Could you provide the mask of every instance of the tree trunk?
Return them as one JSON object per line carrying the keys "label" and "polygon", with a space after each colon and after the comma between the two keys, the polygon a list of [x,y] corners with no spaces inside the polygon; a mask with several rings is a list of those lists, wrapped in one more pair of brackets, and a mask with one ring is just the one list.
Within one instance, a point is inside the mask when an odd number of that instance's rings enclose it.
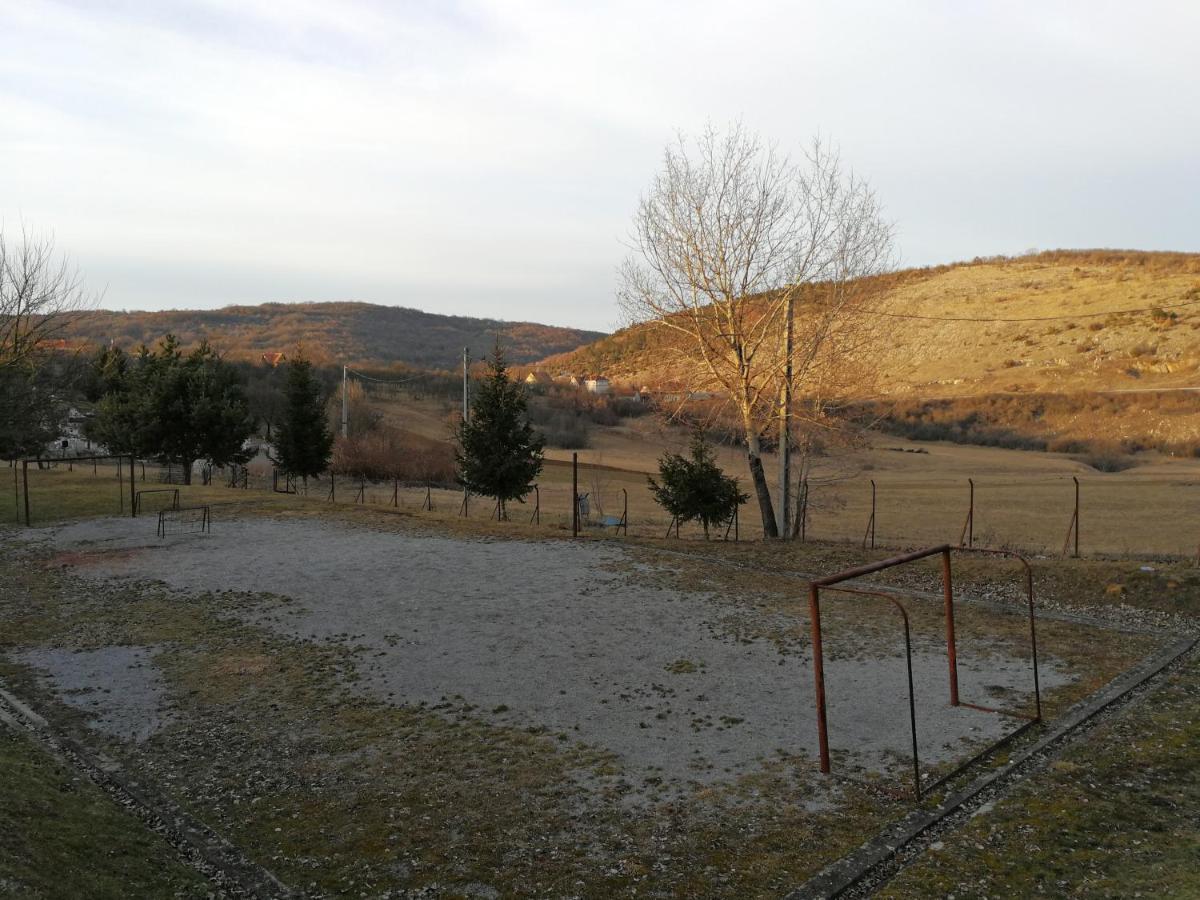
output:
{"label": "tree trunk", "polygon": [[778,538],[778,532],[775,514],[760,453],[759,438],[755,435],[747,438],[747,455],[749,468],[760,510],[765,538]]}
{"label": "tree trunk", "polygon": [[186,486],[190,486],[192,482],[192,476],[193,460],[182,460],[183,472],[183,484]]}

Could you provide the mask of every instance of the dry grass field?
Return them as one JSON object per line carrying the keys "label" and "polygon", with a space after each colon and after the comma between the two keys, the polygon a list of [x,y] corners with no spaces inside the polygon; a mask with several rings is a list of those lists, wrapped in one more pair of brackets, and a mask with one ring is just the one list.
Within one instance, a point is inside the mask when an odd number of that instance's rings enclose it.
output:
{"label": "dry grass field", "polygon": [[[1196,558],[1200,543],[1200,460],[1140,454],[1132,468],[1112,473],[1098,471],[1069,455],[978,447],[937,442],[912,442],[878,435],[872,447],[839,457],[815,460],[811,479],[807,535],[815,539],[862,543],[871,514],[871,480],[876,484],[876,546],[905,547],[961,540],[969,504],[968,478],[975,481],[974,536],[977,545],[1009,548],[1035,554],[1061,554],[1074,509],[1074,477],[1080,480],[1080,553],[1089,556]],[[685,452],[686,436],[681,430],[639,420],[618,428],[595,429],[592,448],[579,451],[579,492],[589,494],[592,528],[606,516],[621,517],[627,496],[630,535],[664,536],[670,520],[654,502],[645,482],[663,451]],[[86,465],[73,474],[59,468],[29,472],[33,520],[116,513],[123,498],[112,471],[94,476]],[[560,530],[570,528],[571,451],[550,450],[539,482],[542,524]],[[744,456],[731,447],[719,448],[719,462],[748,485]],[[741,508],[739,534],[749,540],[762,536],[754,502]],[[367,505],[391,506],[394,484],[367,484],[363,499]],[[398,489],[397,506],[417,510],[425,503],[425,488],[412,484]],[[461,507],[461,492],[433,489],[435,512],[458,513]],[[339,503],[357,502],[359,483],[340,478],[335,495]],[[16,492],[0,510],[0,522],[17,523],[23,511]],[[488,518],[494,506],[484,498],[473,498],[467,510],[472,518]],[[204,502],[212,494],[200,486],[183,489],[184,503]],[[525,505],[513,504],[511,517],[528,521],[533,514],[532,494]],[[328,497],[328,481],[310,484],[310,497]],[[703,538],[698,528],[683,528],[683,537]],[[137,489],[160,487],[152,482],[138,481]]]}
{"label": "dry grass field", "polygon": [[[969,504],[969,478],[975,481],[975,543],[1041,554],[1061,554],[1073,513],[1075,476],[1081,482],[1080,553],[1091,555],[1196,557],[1200,544],[1200,460],[1145,452],[1128,457],[1129,468],[1116,472],[1099,471],[1084,461],[1087,455],[1004,449],[872,435],[869,447],[813,459],[807,534],[818,539],[862,542],[871,513],[871,479],[876,482],[876,546],[906,547],[961,539]],[[687,453],[689,435],[685,429],[648,416],[623,420],[617,427],[593,427],[587,449],[578,450],[580,491],[588,493],[595,517],[621,515],[627,491],[631,534],[664,535],[670,520],[654,502],[645,482],[663,452]],[[550,449],[541,479],[542,522],[569,528],[572,450]],[[448,409],[433,402],[377,402],[385,422],[433,439],[446,440]],[[719,446],[716,457],[724,469],[749,484],[744,454],[734,447]],[[740,533],[751,540],[762,536],[754,502],[741,508]],[[392,485],[368,488],[368,497],[378,504],[391,503]],[[438,508],[458,510],[462,498],[447,491],[438,501]],[[404,504],[420,506],[425,492],[415,487],[402,494]],[[492,509],[484,500],[472,503],[471,513],[486,517]],[[769,452],[764,458],[773,493],[775,458]],[[528,518],[532,509],[515,506],[512,516]],[[350,497],[356,488],[338,490],[339,497]]]}

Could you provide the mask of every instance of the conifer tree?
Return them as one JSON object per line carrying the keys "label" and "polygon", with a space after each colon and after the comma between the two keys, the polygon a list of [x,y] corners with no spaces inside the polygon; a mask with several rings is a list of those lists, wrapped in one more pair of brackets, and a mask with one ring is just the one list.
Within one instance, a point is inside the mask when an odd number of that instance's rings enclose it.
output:
{"label": "conifer tree", "polygon": [[460,423],[456,431],[457,445],[455,449],[459,483],[472,493],[496,498],[501,518],[507,518],[507,503],[513,500],[522,501],[529,492],[543,465],[544,438],[535,432],[528,420],[526,393],[522,385],[509,379],[502,351],[498,345],[488,361],[488,374],[481,384],[470,409],[470,420]]}
{"label": "conifer tree", "polygon": [[321,387],[314,375],[311,362],[300,354],[289,361],[283,418],[276,431],[275,447],[277,459],[284,472],[302,479],[307,487],[307,477],[318,475],[329,468],[334,438],[325,413]]}
{"label": "conifer tree", "polygon": [[142,346],[132,364],[114,381],[100,403],[87,433],[114,453],[132,453],[182,465],[185,483],[190,484],[194,461],[205,460],[215,467],[244,462],[253,454],[244,446],[253,431],[240,374],[204,341],[185,356],[175,336],[168,333],[156,351]]}
{"label": "conifer tree", "polygon": [[738,507],[749,499],[749,495],[740,491],[737,479],[724,474],[715,461],[712,450],[701,431],[697,430],[692,439],[690,460],[678,454],[665,453],[659,463],[659,482],[647,475],[651,491],[658,503],[681,523],[696,520],[702,524],[707,540],[712,525],[728,522]]}

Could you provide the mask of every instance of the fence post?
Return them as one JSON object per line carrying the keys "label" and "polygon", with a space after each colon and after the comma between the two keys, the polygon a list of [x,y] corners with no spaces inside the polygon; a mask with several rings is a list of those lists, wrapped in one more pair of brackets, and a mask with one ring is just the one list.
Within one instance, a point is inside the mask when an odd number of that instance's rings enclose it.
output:
{"label": "fence post", "polygon": [[1080,512],[1080,487],[1078,478],[1073,476],[1075,491],[1075,511],[1074,515],[1075,525],[1074,548],[1074,557],[1078,559],[1079,555]]}
{"label": "fence post", "polygon": [[972,478],[968,478],[969,486],[969,505],[968,514],[960,537],[959,546],[973,547],[973,520],[974,498],[974,484]]}
{"label": "fence post", "polygon": [[1073,537],[1074,541],[1073,556],[1078,559],[1079,553],[1079,523],[1080,501],[1080,487],[1077,476],[1072,476],[1074,484],[1074,509],[1062,550],[1062,556],[1066,556]]}
{"label": "fence post", "polygon": [[959,706],[959,700],[955,628],[953,602],[953,594],[950,549],[946,548],[942,552],[943,586],[950,687],[950,698],[952,706]]}
{"label": "fence post", "polygon": [[973,479],[969,478],[970,499],[969,514],[968,537],[968,547],[973,547],[973,521],[974,499],[974,486]]}
{"label": "fence post", "polygon": [[825,687],[823,668],[823,656],[819,594],[819,586],[813,582],[810,586],[809,606],[812,640],[812,651],[814,682],[814,690],[818,730],[820,770],[823,774],[829,774],[831,769],[828,739]]}
{"label": "fence post", "polygon": [[[136,491],[135,474],[135,457],[131,454],[129,458],[130,462],[129,497],[130,501],[131,518],[136,516],[136,511],[134,507]],[[142,464],[143,474],[144,481],[144,463]],[[121,463],[118,459],[118,467]]]}
{"label": "fence post", "polygon": [[870,549],[875,549],[876,509],[876,482],[871,478],[871,511],[869,520],[866,531],[864,535],[862,546],[866,550],[869,539]]}
{"label": "fence post", "polygon": [[578,456],[577,452],[573,452],[572,457],[572,534],[573,538],[578,537],[579,525],[578,473]]}
{"label": "fence post", "polygon": [[28,482],[28,460],[22,460],[22,475],[24,504],[25,524],[27,527],[31,524],[30,519],[30,508]]}

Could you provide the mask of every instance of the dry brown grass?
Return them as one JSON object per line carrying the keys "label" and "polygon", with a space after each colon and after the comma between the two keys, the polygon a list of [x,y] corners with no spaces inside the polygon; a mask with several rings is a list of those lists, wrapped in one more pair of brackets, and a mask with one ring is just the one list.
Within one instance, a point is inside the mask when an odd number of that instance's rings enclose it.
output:
{"label": "dry brown grass", "polygon": [[[883,277],[889,293],[878,309],[901,317],[885,319],[889,343],[877,363],[887,375],[884,391],[893,396],[943,397],[1002,391],[1069,391],[1195,383],[1200,359],[1192,333],[1200,321],[1200,255],[1096,250],[1092,251],[1055,251],[1018,258],[993,257],[959,264],[906,271]],[[653,383],[658,374],[655,364],[662,359],[662,332],[636,326],[555,360],[555,364],[604,370],[612,376]],[[1089,335],[1090,353],[1075,353],[1083,328]],[[935,321],[940,318],[1031,320],[995,322]],[[1132,353],[1139,346],[1155,348],[1154,356]]]}

